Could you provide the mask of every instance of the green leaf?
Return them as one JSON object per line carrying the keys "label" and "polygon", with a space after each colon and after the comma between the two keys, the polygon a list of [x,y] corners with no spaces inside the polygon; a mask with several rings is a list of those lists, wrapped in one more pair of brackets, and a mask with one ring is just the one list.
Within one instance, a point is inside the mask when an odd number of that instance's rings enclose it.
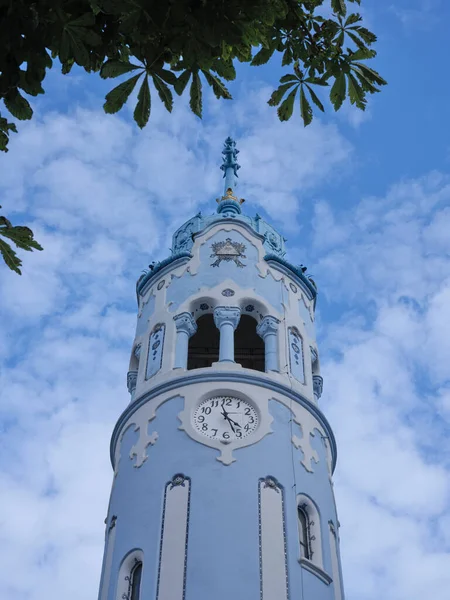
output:
{"label": "green leaf", "polygon": [[174,88],[177,94],[180,95],[182,94],[190,78],[192,73],[190,70],[186,70],[178,77],[176,83],[174,84]]}
{"label": "green leaf", "polygon": [[347,18],[345,22],[345,27],[352,25],[363,20],[360,14],[358,13],[351,13]]}
{"label": "green leaf", "polygon": [[300,86],[300,104],[301,116],[303,120],[305,126],[309,125],[313,118],[313,112],[311,106],[308,101],[304,92],[303,86]]}
{"label": "green leaf", "polygon": [[280,121],[285,121],[289,120],[292,115],[293,111],[295,96],[297,92],[298,87],[296,87],[286,98],[278,108],[277,111]]}
{"label": "green leaf", "polygon": [[62,74],[69,74],[74,64],[74,60],[73,59],[69,59],[64,63],[62,65],[61,70]]}
{"label": "green leaf", "polygon": [[323,112],[324,112],[324,107],[317,95],[315,93],[313,89],[308,85],[306,86],[310,94],[312,100],[317,107]]}
{"label": "green leaf", "polygon": [[100,77],[104,79],[110,78],[114,78],[142,67],[131,63],[118,60],[107,60],[102,66],[100,70]]}
{"label": "green leaf", "polygon": [[33,112],[29,103],[19,92],[16,88],[7,93],[4,98],[4,103],[6,107],[13,116],[20,120],[28,120],[32,118]]}
{"label": "green leaf", "polygon": [[68,29],[67,32],[70,38],[70,44],[73,55],[75,61],[79,66],[86,67],[89,65],[89,52],[83,41],[80,36],[77,35],[76,29]]}
{"label": "green leaf", "polygon": [[106,113],[112,114],[118,112],[123,106],[129,97],[142,73],[140,73],[120,84],[108,93],[105,98],[106,101],[103,106]]}
{"label": "green leaf", "polygon": [[192,80],[190,88],[190,108],[198,117],[202,118],[202,86],[198,71],[192,71]]}
{"label": "green leaf", "polygon": [[259,66],[268,62],[272,56],[275,50],[275,47],[268,49],[263,47],[260,50],[252,59],[250,63],[253,66]]}
{"label": "green leaf", "polygon": [[382,78],[377,71],[372,69],[366,65],[361,63],[354,63],[354,66],[358,68],[362,72],[363,76],[371,82],[375,83],[379,85],[387,85],[387,81]]}
{"label": "green leaf", "polygon": [[5,133],[2,131],[0,131],[0,151],[4,151],[4,152],[8,151],[7,146],[9,140],[9,136]]}
{"label": "green leaf", "polygon": [[219,76],[228,81],[233,81],[236,77],[236,71],[234,66],[231,60],[226,60],[222,58],[214,62],[211,68],[216,72]]}
{"label": "green leaf", "polygon": [[202,72],[206,79],[208,83],[212,88],[216,98],[233,99],[230,93],[221,80],[210,73],[208,71],[202,70]]}
{"label": "green leaf", "polygon": [[331,5],[332,9],[335,14],[345,16],[346,12],[346,4],[345,0],[331,0]]}
{"label": "green leaf", "polygon": [[88,12],[73,20],[68,23],[67,22],[67,26],[74,27],[91,27],[95,25],[95,17],[93,13],[92,12]]}
{"label": "green leaf", "polygon": [[176,81],[177,81],[177,77],[172,71],[164,69],[161,69],[156,72],[157,76],[170,85],[175,85]]}
{"label": "green leaf", "polygon": [[288,46],[283,54],[282,62],[282,66],[286,66],[292,63],[293,59],[293,54],[292,50],[290,46]]}
{"label": "green leaf", "polygon": [[366,101],[364,92],[360,84],[352,74],[348,74],[348,87],[350,102],[355,105],[362,110],[365,110],[366,106]]}
{"label": "green leaf", "polygon": [[138,126],[142,129],[147,123],[149,119],[151,106],[151,99],[149,86],[148,79],[148,75],[146,74],[143,81],[138,94],[138,101],[133,114],[134,119]]}
{"label": "green leaf", "polygon": [[168,87],[165,82],[161,80],[158,76],[154,75],[153,78],[153,82],[160,98],[168,112],[172,112],[173,104],[173,96],[171,91]]}
{"label": "green leaf", "polygon": [[361,47],[357,50],[349,55],[348,59],[352,61],[358,61],[373,58],[377,55],[375,51],[364,46],[365,47]]}
{"label": "green leaf", "polygon": [[298,82],[299,80],[297,76],[293,74],[289,74],[282,76],[280,79],[280,83],[284,83],[294,81]]}
{"label": "green leaf", "polygon": [[15,251],[11,247],[11,246],[4,241],[0,239],[0,252],[7,266],[12,270],[21,275],[21,271],[19,267],[22,265],[22,261],[18,257]]}
{"label": "green leaf", "polygon": [[349,29],[351,29],[357,31],[358,35],[363,39],[366,44],[370,45],[375,42],[376,42],[377,38],[374,34],[364,27],[360,26],[356,26]]}
{"label": "green leaf", "polygon": [[297,80],[286,84],[279,86],[272,94],[268,102],[269,106],[277,106],[281,101],[285,93],[294,85],[299,85],[298,78]]}
{"label": "green leaf", "polygon": [[346,83],[345,76],[342,71],[337,77],[330,91],[330,99],[336,111],[341,107],[344,100],[346,96]]}

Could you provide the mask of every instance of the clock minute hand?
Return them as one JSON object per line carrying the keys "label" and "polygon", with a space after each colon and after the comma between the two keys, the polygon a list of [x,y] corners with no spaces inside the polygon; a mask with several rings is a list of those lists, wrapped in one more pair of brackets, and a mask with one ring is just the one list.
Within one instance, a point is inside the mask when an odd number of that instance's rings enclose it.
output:
{"label": "clock minute hand", "polygon": [[237,433],[236,432],[233,426],[233,421],[228,417],[226,417],[228,421],[233,432],[233,433]]}

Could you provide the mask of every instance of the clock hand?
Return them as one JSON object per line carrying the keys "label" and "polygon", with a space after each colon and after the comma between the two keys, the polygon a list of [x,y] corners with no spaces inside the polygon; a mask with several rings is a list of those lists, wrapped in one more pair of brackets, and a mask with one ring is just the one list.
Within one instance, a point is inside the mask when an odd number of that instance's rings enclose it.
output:
{"label": "clock hand", "polygon": [[227,419],[233,432],[233,433],[237,433],[236,432],[233,426],[233,422],[228,418]]}

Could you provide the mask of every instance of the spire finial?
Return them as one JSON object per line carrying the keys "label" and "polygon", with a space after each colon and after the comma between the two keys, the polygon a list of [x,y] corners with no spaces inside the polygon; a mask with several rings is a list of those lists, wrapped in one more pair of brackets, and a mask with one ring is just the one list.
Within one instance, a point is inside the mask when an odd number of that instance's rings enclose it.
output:
{"label": "spire finial", "polygon": [[236,149],[236,143],[230,136],[225,140],[224,149],[222,150],[223,158],[223,163],[220,168],[224,171],[225,184],[224,191],[225,195],[229,189],[234,190],[236,183],[236,179],[238,176],[237,172],[240,166],[237,162],[237,155],[240,151]]}

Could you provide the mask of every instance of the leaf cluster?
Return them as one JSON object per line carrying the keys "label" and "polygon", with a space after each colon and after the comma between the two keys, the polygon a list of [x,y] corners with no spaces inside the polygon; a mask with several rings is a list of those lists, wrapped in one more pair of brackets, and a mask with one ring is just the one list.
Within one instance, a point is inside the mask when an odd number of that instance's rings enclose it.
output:
{"label": "leaf cluster", "polygon": [[[27,227],[21,226],[13,226],[9,220],[5,216],[0,216],[0,235],[10,240],[18,247],[24,250],[31,251],[34,249],[39,250],[43,249],[40,245],[34,238],[32,230]],[[16,253],[6,241],[0,237],[0,252],[7,266],[19,274],[22,274],[20,269],[22,262]]]}
{"label": "leaf cluster", "polygon": [[[217,98],[232,99],[225,82],[236,79],[236,61],[259,66],[278,56],[282,66],[291,68],[291,73],[284,75],[269,101],[270,106],[278,106],[279,120],[286,121],[293,113],[295,98],[299,99],[300,114],[305,126],[311,122],[314,108],[324,111],[320,89],[329,87],[329,98],[336,111],[346,99],[364,111],[368,95],[376,92],[387,82],[364,62],[376,55],[372,47],[377,37],[363,26],[361,16],[356,12],[348,14],[349,5],[360,4],[360,0],[6,0],[0,0],[0,97],[8,114],[18,120],[30,119],[33,113],[29,97],[44,93],[43,84],[48,69],[59,59],[63,73],[68,75],[75,64],[89,72],[98,72],[103,79],[127,77],[106,95],[104,108],[107,113],[119,112],[136,87],[138,95],[133,117],[140,128],[144,127],[150,117],[152,100],[156,93],[168,111],[172,111],[175,95],[181,95],[188,89],[190,107],[197,116],[202,117],[204,84],[209,85]],[[10,132],[16,132],[16,125],[0,112],[0,150],[7,151]],[[324,18],[324,8],[331,8],[332,16]]]}

